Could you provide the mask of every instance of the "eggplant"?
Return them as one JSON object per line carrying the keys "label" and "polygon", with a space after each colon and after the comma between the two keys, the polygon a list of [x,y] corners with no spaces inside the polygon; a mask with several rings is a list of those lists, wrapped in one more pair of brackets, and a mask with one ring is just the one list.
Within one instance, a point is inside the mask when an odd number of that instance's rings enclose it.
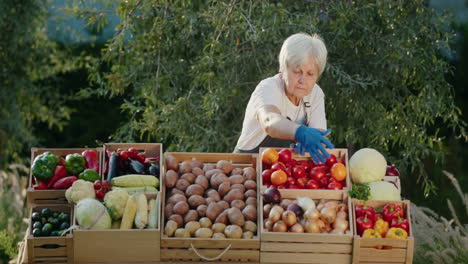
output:
{"label": "eggplant", "polygon": [[107,175],[107,181],[111,182],[112,178],[117,177],[118,175],[118,171],[120,167],[119,165],[120,161],[119,154],[115,152],[113,152],[110,157],[109,162],[109,167]]}
{"label": "eggplant", "polygon": [[129,158],[129,168],[133,173],[140,174],[145,174],[145,165],[138,161],[133,159]]}
{"label": "eggplant", "polygon": [[151,164],[151,166],[149,166],[148,170],[149,174],[155,176],[159,177],[159,175],[160,171],[158,166],[154,164]]}

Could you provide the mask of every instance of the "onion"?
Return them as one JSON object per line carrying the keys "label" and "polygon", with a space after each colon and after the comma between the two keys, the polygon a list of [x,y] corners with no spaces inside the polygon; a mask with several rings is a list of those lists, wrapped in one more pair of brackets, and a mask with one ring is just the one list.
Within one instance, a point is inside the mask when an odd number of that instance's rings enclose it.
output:
{"label": "onion", "polygon": [[305,212],[304,214],[304,218],[308,219],[313,220],[319,219],[320,215],[320,213],[315,207],[314,209],[310,209]]}
{"label": "onion", "polygon": [[281,201],[281,195],[279,191],[275,188],[271,187],[264,192],[263,196],[263,200],[265,204],[273,203],[275,204],[279,204]]}
{"label": "onion", "polygon": [[284,211],[284,210],[281,206],[277,205],[274,205],[271,210],[273,210],[278,211],[281,215]]}
{"label": "onion", "polygon": [[345,233],[341,230],[337,229],[333,229],[331,232],[331,234],[335,234],[342,235]]}
{"label": "onion", "polygon": [[284,209],[286,210],[290,204],[293,204],[293,200],[289,199],[284,199],[280,202],[280,206]]}
{"label": "onion", "polygon": [[324,206],[325,208],[329,208],[336,209],[339,205],[340,203],[337,201],[329,201],[325,203]]}
{"label": "onion", "polygon": [[304,233],[304,229],[302,225],[298,223],[294,224],[294,225],[290,227],[289,231],[295,233]]}
{"label": "onion", "polygon": [[332,223],[335,221],[336,217],[336,211],[334,208],[328,207],[326,207],[322,209],[320,213],[321,213],[320,219],[321,218],[324,222],[328,223]]}
{"label": "onion", "polygon": [[321,231],[321,227],[319,223],[319,220],[307,220],[304,226],[305,231],[308,233],[320,233]]}
{"label": "onion", "polygon": [[343,232],[347,230],[349,225],[347,220],[346,219],[338,218],[337,218],[335,222],[333,224],[334,229],[342,230]]}
{"label": "onion", "polygon": [[386,176],[400,176],[399,170],[396,168],[394,164],[390,165],[392,166],[387,166],[386,171]]}
{"label": "onion", "polygon": [[324,208],[325,202],[325,200],[323,199],[321,199],[319,204],[318,204],[316,208],[320,211],[320,210]]}
{"label": "onion", "polygon": [[286,224],[282,221],[281,220],[277,222],[273,225],[273,232],[287,232],[287,228]]}
{"label": "onion", "polygon": [[295,225],[297,221],[297,218],[295,213],[291,211],[284,211],[282,215],[282,220],[286,225],[288,227]]}
{"label": "onion", "polygon": [[268,216],[270,213],[272,206],[271,204],[266,204],[265,206],[264,204],[263,211],[264,218],[268,217]]}
{"label": "onion", "polygon": [[320,220],[319,220],[323,225],[321,229],[322,233],[330,233],[332,231],[331,224],[326,222],[323,222]]}
{"label": "onion", "polygon": [[289,205],[288,204],[287,211],[291,211],[295,213],[297,217],[301,217],[303,215],[303,211],[299,205],[294,203]]}
{"label": "onion", "polygon": [[273,223],[275,223],[281,218],[281,214],[283,214],[278,210],[274,210],[273,208],[270,212],[268,219]]}
{"label": "onion", "polygon": [[264,226],[266,230],[271,231],[272,231],[273,225],[273,223],[268,219],[267,218],[264,222]]}
{"label": "onion", "polygon": [[308,197],[297,197],[298,205],[303,209],[301,210],[306,211],[311,208],[313,208],[312,209],[316,207],[314,201]]}
{"label": "onion", "polygon": [[342,219],[347,220],[347,213],[344,211],[339,211],[337,214],[336,219]]}

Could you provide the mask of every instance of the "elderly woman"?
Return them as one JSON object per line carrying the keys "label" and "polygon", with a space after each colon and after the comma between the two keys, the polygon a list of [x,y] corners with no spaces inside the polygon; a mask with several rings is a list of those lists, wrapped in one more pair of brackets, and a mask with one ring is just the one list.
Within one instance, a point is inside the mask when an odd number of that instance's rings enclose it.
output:
{"label": "elderly woman", "polygon": [[317,34],[311,35],[299,33],[287,38],[283,44],[279,56],[279,74],[261,81],[251,96],[247,106],[241,134],[236,146],[235,152],[258,152],[260,147],[290,147],[291,144],[296,143],[296,151],[303,155],[305,151],[309,152],[314,162],[323,161],[330,156],[324,147],[333,148],[333,144],[325,137],[331,130],[327,130],[324,101],[324,94],[322,90],[316,83],[325,68],[327,57],[327,50],[325,44]]}

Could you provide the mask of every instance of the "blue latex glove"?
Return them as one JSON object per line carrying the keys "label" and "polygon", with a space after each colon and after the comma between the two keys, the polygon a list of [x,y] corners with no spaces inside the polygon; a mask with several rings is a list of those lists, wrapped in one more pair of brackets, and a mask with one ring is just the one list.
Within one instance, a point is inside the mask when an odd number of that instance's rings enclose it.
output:
{"label": "blue latex glove", "polygon": [[328,152],[324,149],[323,143],[328,148],[334,148],[334,146],[325,136],[331,132],[331,128],[325,131],[322,131],[302,125],[296,130],[295,138],[298,142],[296,145],[296,152],[304,155],[305,151],[309,152],[311,156],[315,163],[321,162],[325,163],[326,159],[330,156]]}

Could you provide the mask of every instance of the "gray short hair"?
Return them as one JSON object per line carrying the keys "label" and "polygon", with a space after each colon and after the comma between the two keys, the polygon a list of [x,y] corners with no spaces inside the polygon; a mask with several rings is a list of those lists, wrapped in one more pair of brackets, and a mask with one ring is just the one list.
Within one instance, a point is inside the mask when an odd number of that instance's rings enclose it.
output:
{"label": "gray short hair", "polygon": [[285,40],[282,46],[279,56],[279,71],[285,75],[287,74],[287,68],[293,66],[291,67],[299,66],[305,63],[305,62],[309,56],[312,56],[315,62],[319,72],[319,76],[322,74],[325,68],[327,59],[327,50],[325,45],[322,39],[316,34],[311,35],[304,33],[299,33],[292,35]]}

